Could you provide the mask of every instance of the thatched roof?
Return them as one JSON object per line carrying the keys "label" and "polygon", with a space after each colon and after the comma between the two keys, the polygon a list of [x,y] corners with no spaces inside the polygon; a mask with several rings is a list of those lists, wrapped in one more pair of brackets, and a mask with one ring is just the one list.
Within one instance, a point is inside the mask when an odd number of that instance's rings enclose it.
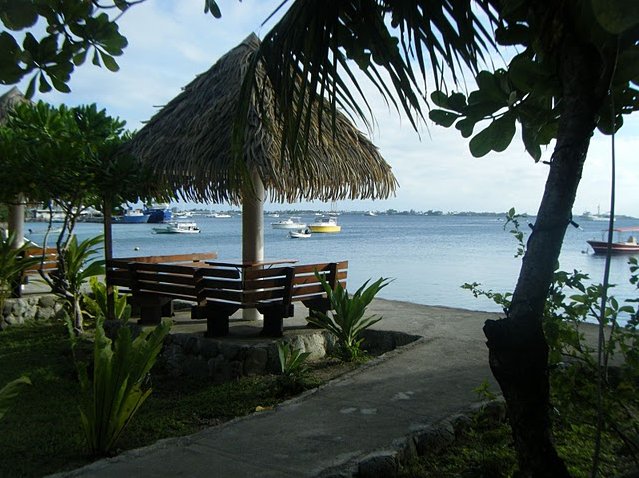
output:
{"label": "thatched roof", "polygon": [[9,113],[17,104],[28,101],[25,96],[21,93],[17,87],[12,87],[11,89],[0,97],[0,124],[4,123]]}
{"label": "thatched roof", "polygon": [[[243,159],[246,168],[234,168],[231,147],[232,130],[241,86],[246,69],[260,43],[256,35],[252,34],[239,45],[220,58],[211,68],[186,86],[182,92],[159,111],[137,134],[126,149],[152,170],[160,183],[166,182],[188,200],[238,203],[242,201],[242,186],[247,171],[257,168],[271,200],[278,202],[317,199],[325,201],[344,199],[373,199],[386,198],[395,191],[397,184],[390,167],[381,156],[376,147],[340,112],[336,121],[336,135],[332,134],[329,115],[323,116],[323,140],[311,139],[308,153],[302,168],[294,168],[288,165],[288,155],[281,152],[281,123],[276,121],[274,99],[270,88],[259,88],[264,91],[263,106],[253,99],[249,115],[249,126],[244,140]],[[266,80],[262,69],[258,68],[257,83],[262,86]],[[315,114],[312,131],[318,132],[319,124]],[[264,110],[264,120],[260,120],[260,113]]]}

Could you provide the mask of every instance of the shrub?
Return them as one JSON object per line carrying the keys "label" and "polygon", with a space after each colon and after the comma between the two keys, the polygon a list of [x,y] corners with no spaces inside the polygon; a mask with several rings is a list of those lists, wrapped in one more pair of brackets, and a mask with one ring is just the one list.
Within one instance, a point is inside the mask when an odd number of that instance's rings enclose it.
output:
{"label": "shrub", "polygon": [[[85,312],[96,320],[104,319],[108,317],[107,310],[107,288],[105,283],[100,281],[97,276],[92,276],[89,280],[92,296],[87,295],[83,295],[82,302]],[[127,322],[130,317],[131,311],[131,307],[128,303],[127,299],[130,294],[124,294],[120,295],[117,287],[113,287],[114,309],[114,315],[116,320],[120,320]]]}
{"label": "shrub", "polygon": [[307,387],[305,381],[308,375],[309,370],[306,361],[310,353],[308,352],[303,352],[299,349],[293,349],[288,343],[278,342],[277,344],[281,375],[277,378],[281,387],[286,391],[292,393],[297,393]]}
{"label": "shrub", "polygon": [[22,386],[25,385],[31,385],[31,382],[28,377],[23,376],[6,384],[0,391],[0,420],[1,420],[13,404],[17,397]]}
{"label": "shrub", "polygon": [[[85,363],[75,360],[81,387],[81,403],[79,407],[82,426],[89,450],[92,455],[106,455],[113,449],[128,423],[152,391],[148,383],[148,375],[162,347],[164,339],[170,330],[169,322],[165,322],[151,330],[144,331],[134,340],[128,326],[119,327],[117,338],[113,341],[106,337],[102,320],[97,320],[93,353],[93,369],[90,379]],[[77,340],[73,340],[74,351]],[[73,329],[69,333],[73,337]]]}
{"label": "shrub", "polygon": [[339,357],[344,360],[350,361],[363,357],[363,352],[361,346],[363,339],[361,335],[362,331],[380,321],[382,317],[369,316],[365,318],[364,315],[367,307],[379,291],[390,283],[390,279],[380,278],[369,286],[369,279],[350,297],[348,291],[338,282],[334,291],[324,278],[316,274],[324,289],[330,302],[332,312],[330,316],[321,312],[316,312],[309,317],[308,321],[313,324],[331,332],[337,338],[339,347]]}
{"label": "shrub", "polygon": [[23,271],[39,263],[40,259],[36,257],[32,258],[22,257],[29,244],[25,244],[18,248],[14,248],[13,244],[16,236],[12,233],[7,238],[0,234],[0,311],[2,311],[5,299],[11,294],[13,287],[17,286]]}

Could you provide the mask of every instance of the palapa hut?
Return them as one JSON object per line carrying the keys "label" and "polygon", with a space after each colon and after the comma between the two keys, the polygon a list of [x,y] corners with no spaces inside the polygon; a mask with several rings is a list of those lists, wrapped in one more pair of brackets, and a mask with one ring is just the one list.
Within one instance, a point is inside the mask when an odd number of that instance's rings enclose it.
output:
{"label": "palapa hut", "polygon": [[[266,197],[275,202],[292,202],[304,200],[379,199],[394,193],[397,183],[389,165],[385,162],[374,145],[341,113],[337,114],[335,136],[329,115],[324,115],[322,129],[325,133],[320,141],[317,137],[311,138],[306,158],[301,167],[293,167],[286,151],[282,154],[282,124],[276,118],[274,93],[268,86],[263,68],[258,67],[256,81],[263,95],[261,104],[254,93],[249,112],[249,125],[245,135],[242,158],[245,167],[236,167],[231,146],[234,122],[242,83],[248,66],[261,43],[253,33],[223,56],[207,71],[188,84],[181,93],[160,110],[137,134],[126,150],[137,158],[156,175],[159,183],[167,184],[185,200],[243,204],[243,239],[242,260],[247,261],[263,260],[263,201]],[[315,114],[311,130],[317,132],[320,125]]]}

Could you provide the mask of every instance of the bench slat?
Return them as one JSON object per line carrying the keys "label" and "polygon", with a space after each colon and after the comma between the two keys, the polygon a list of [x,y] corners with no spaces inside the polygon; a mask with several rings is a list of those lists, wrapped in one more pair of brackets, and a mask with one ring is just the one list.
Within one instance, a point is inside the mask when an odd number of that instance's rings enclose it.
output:
{"label": "bench slat", "polygon": [[154,272],[172,274],[177,274],[194,276],[195,271],[197,270],[197,266],[185,265],[162,264],[148,263],[130,263],[131,269],[136,272]]}
{"label": "bench slat", "polygon": [[191,275],[171,274],[166,274],[151,272],[136,272],[136,279],[139,281],[149,282],[168,283],[174,284],[189,285],[194,286],[197,284],[198,280]]}
{"label": "bench slat", "polygon": [[237,303],[242,303],[242,293],[239,291],[219,290],[213,289],[203,289],[200,294],[200,298],[204,298],[213,300],[217,299]]}
{"label": "bench slat", "polygon": [[127,264],[131,262],[144,263],[161,263],[184,262],[197,262],[207,260],[217,259],[217,253],[213,252],[204,252],[202,253],[176,254],[176,255],[149,256],[114,258],[109,262],[109,265],[114,264],[114,265]]}
{"label": "bench slat", "polygon": [[136,283],[135,293],[141,293],[156,292],[163,296],[175,296],[186,297],[196,299],[197,297],[195,289],[192,287],[182,286],[173,284],[149,282]]}
{"label": "bench slat", "polygon": [[[314,273],[316,270],[321,271],[330,272],[330,268],[333,263],[322,263],[324,264],[319,264],[297,265],[293,266],[295,270],[296,275],[303,273]],[[337,264],[337,271],[347,269],[348,265],[348,261],[341,261],[334,264]]]}
{"label": "bench slat", "polygon": [[199,282],[201,287],[207,289],[221,289],[242,290],[242,282],[238,280],[211,279],[208,278],[202,278]]}

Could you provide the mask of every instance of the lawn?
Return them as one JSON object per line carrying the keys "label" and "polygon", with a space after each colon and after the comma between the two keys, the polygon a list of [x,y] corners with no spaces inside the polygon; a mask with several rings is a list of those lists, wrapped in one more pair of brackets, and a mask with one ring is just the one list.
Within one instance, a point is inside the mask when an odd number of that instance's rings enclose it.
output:
{"label": "lawn", "polygon": [[[66,328],[62,323],[37,323],[18,327],[12,327],[0,333],[0,384],[4,384],[22,375],[28,375],[34,385],[23,388],[16,404],[0,422],[0,448],[3,458],[0,462],[0,476],[40,476],[64,470],[73,469],[93,461],[87,454],[80,425],[80,417],[77,406],[79,388]],[[118,452],[147,445],[163,438],[190,434],[202,429],[254,411],[258,406],[269,407],[290,397],[290,393],[282,388],[274,376],[245,378],[216,386],[205,381],[170,377],[162,372],[160,360],[151,375],[153,392],[126,430],[119,444]],[[312,386],[352,368],[333,361],[326,361],[315,366],[306,385]],[[90,357],[86,344],[84,356]]]}

